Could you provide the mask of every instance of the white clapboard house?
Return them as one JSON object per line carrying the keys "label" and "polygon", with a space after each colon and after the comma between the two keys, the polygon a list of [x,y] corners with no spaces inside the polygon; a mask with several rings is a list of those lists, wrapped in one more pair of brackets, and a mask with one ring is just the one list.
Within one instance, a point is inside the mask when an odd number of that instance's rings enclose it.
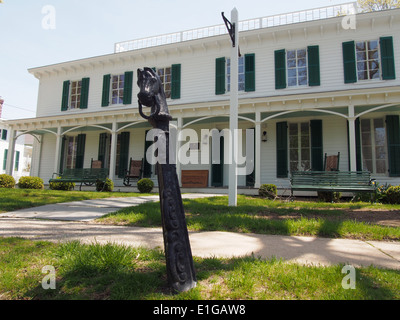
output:
{"label": "white clapboard house", "polygon": [[[369,170],[379,183],[400,184],[400,9],[354,14],[357,10],[354,3],[249,20],[240,22],[239,101],[239,129],[254,129],[255,150],[255,169],[251,175],[238,177],[238,185],[242,190],[271,182],[282,189],[288,189],[290,172],[301,170],[323,170],[325,155],[340,155],[339,169],[343,171]],[[198,143],[190,143],[190,151],[200,159],[199,145],[210,141],[209,136],[201,136],[201,129],[229,129],[230,95],[230,61],[231,41],[224,26],[220,25],[119,43],[115,45],[115,53],[34,68],[28,71],[39,80],[37,118],[8,121],[11,150],[15,138],[22,134],[35,135],[31,175],[40,176],[46,182],[56,173],[68,168],[89,168],[93,160],[102,160],[102,166],[109,169],[109,176],[117,186],[122,186],[124,173],[128,168],[130,160],[144,160],[143,176],[156,179],[154,167],[146,161],[145,151],[152,142],[146,141],[146,132],[152,127],[138,114],[136,69],[146,67],[156,70],[163,82],[171,115],[174,120],[171,126],[178,130],[193,129],[198,133]],[[187,173],[201,172],[206,187],[226,187],[229,183],[228,165],[223,163],[177,163],[178,176],[183,179]],[[8,162],[13,163],[14,153],[8,152]],[[221,139],[221,146],[226,148],[226,139]],[[241,142],[245,145],[245,133]],[[8,171],[15,170],[10,165]]]}

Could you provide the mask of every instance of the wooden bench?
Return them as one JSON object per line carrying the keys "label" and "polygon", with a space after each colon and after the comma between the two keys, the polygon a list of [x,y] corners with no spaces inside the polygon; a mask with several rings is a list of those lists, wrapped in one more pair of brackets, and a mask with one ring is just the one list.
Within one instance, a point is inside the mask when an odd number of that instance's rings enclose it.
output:
{"label": "wooden bench", "polygon": [[375,179],[371,179],[371,175],[370,172],[364,171],[300,171],[292,173],[290,181],[291,183],[291,194],[293,197],[293,191],[316,191],[339,192],[365,192],[376,193],[376,188]]}
{"label": "wooden bench", "polygon": [[[109,170],[105,168],[91,168],[87,169],[83,168],[81,169],[65,169],[62,174],[54,173],[52,179],[49,180],[49,183],[54,182],[69,182],[80,183],[80,191],[83,184],[92,184],[98,181],[105,182],[109,174]],[[59,178],[54,178],[55,174]]]}
{"label": "wooden bench", "polygon": [[129,167],[124,176],[123,184],[126,186],[131,186],[130,179],[135,179],[140,180],[142,176],[143,170],[144,172],[143,163],[143,159],[141,160],[133,160],[131,157]]}

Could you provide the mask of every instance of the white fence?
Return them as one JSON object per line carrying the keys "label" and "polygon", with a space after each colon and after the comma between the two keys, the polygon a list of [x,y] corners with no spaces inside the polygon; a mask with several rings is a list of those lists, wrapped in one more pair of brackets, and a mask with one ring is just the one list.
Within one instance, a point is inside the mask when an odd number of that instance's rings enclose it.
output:
{"label": "white fence", "polygon": [[[353,14],[357,13],[357,2],[351,2],[343,4],[294,12],[290,13],[240,21],[239,24],[239,31],[246,31],[297,23],[325,19],[347,14]],[[156,36],[121,42],[115,44],[115,53],[141,49],[193,40],[227,34],[227,30],[225,24],[212,26]]]}

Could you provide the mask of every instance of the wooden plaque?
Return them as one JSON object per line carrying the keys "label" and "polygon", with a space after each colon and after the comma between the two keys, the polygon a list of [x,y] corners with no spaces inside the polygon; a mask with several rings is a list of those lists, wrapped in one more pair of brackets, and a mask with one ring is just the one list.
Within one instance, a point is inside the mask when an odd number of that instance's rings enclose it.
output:
{"label": "wooden plaque", "polygon": [[189,188],[203,188],[208,187],[208,181],[209,171],[207,170],[182,170],[182,176],[181,174],[182,183],[182,187]]}

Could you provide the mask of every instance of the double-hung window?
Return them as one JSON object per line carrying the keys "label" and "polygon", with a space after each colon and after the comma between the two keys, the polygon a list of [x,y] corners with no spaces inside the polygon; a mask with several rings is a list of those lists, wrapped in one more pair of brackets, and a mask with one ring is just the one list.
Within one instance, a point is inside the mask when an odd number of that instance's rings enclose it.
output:
{"label": "double-hung window", "polygon": [[303,122],[299,123],[289,123],[289,146],[290,168],[290,172],[297,171],[306,171],[311,169],[311,160],[310,151],[311,153],[310,144],[310,126],[309,122]]}
{"label": "double-hung window", "polygon": [[344,83],[355,83],[359,81],[374,80],[380,79],[383,80],[392,80],[396,78],[395,73],[394,50],[392,37],[382,37],[378,39],[363,41],[350,41],[342,43],[343,62],[344,70]]}
{"label": "double-hung window", "polygon": [[275,51],[274,60],[275,58],[275,89],[284,89],[290,87],[315,86],[320,86],[320,69],[319,46],[309,46],[305,48],[291,49],[289,50],[283,49]]}
{"label": "double-hung window", "polygon": [[156,68],[152,68],[158,75],[163,85],[164,91],[167,99],[181,99],[181,64],[172,64],[174,65],[164,67]]}
{"label": "double-hung window", "polygon": [[111,104],[112,105],[130,105],[132,102],[133,71],[129,71],[122,74],[117,74],[113,75],[109,74],[103,76],[103,81],[102,102],[101,107],[107,107]]}
{"label": "double-hung window", "polygon": [[[246,54],[243,56],[239,57],[238,64],[238,91],[251,92],[255,91],[256,84],[255,75],[255,54]],[[216,59],[216,63],[215,90],[215,94],[218,95],[224,94],[231,91],[231,63],[230,58],[221,57]]]}
{"label": "double-hung window", "polygon": [[85,109],[88,107],[89,91],[90,78],[82,78],[84,79],[69,81],[71,80],[64,81],[63,86],[62,98],[61,107],[61,111],[64,111],[76,109]]}
{"label": "double-hung window", "polygon": [[111,89],[111,104],[114,105],[123,104],[124,94],[124,83],[125,77],[124,73],[119,75],[114,75],[110,78],[112,78]]}

